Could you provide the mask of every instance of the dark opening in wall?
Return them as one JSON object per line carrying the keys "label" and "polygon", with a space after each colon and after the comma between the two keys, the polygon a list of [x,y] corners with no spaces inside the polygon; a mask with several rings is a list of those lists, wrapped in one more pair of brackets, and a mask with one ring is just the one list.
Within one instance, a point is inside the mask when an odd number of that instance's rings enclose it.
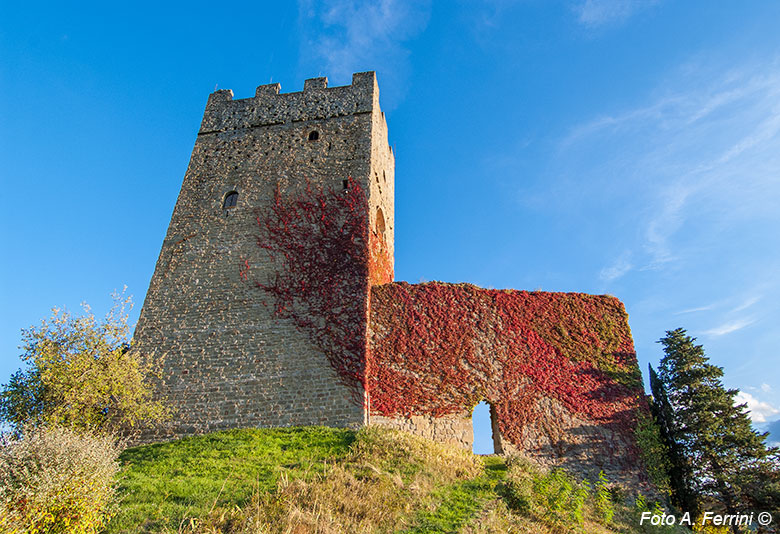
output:
{"label": "dark opening in wall", "polygon": [[342,181],[343,189],[346,190],[348,189],[349,184],[349,180],[345,179],[343,180]]}
{"label": "dark opening in wall", "polygon": [[473,436],[474,436],[472,449],[474,454],[501,454],[502,450],[495,411],[491,404],[485,401],[481,401],[473,410],[472,415]]}
{"label": "dark opening in wall", "polygon": [[223,203],[223,208],[226,209],[235,207],[237,205],[238,193],[235,191],[231,191],[225,195]]}
{"label": "dark opening in wall", "polygon": [[318,131],[311,131],[308,136],[308,140],[311,141],[317,140],[319,139],[319,135]]}
{"label": "dark opening in wall", "polygon": [[383,238],[385,231],[385,222],[383,214],[381,208],[377,208],[375,230],[378,235]]}

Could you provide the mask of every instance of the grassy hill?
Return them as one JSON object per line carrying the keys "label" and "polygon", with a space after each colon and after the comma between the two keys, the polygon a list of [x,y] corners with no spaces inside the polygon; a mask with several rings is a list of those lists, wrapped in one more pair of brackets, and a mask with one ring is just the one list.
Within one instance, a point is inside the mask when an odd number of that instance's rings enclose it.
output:
{"label": "grassy hill", "polygon": [[482,457],[403,433],[376,428],[357,431],[319,427],[234,430],[126,450],[121,457],[123,465],[119,511],[109,524],[108,533],[340,533],[344,532],[419,533],[553,533],[580,532],[595,533],[644,532],[637,521],[643,505],[628,506],[603,484],[583,485],[559,471],[544,473],[521,459],[508,460],[493,456]]}

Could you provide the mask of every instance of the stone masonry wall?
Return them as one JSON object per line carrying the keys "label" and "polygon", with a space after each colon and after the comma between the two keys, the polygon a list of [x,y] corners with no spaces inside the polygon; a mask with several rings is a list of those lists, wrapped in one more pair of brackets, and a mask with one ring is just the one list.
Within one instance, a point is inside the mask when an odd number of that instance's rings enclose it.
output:
{"label": "stone masonry wall", "polygon": [[371,415],[370,423],[411,433],[430,440],[454,445],[471,451],[474,440],[472,420],[470,411],[465,413],[447,415],[436,417],[429,415],[415,415],[407,417],[387,417],[380,415]]}
{"label": "stone masonry wall", "polygon": [[[351,177],[369,194],[369,210],[381,208],[392,223],[392,184],[379,192],[374,175],[392,177],[392,161],[374,73],[358,73],[350,86],[329,88],[324,77],[306,81],[303,92],[279,94],[279,84],[259,86],[254,98],[233,101],[231,91],[218,91],[210,96],[191,158],[135,332],[133,349],[163,357],[163,377],[156,389],[178,412],[165,429],[149,429],[142,439],[148,441],[235,427],[303,425],[357,426],[365,422],[364,407],[352,399],[319,348],[291,320],[278,317],[255,282],[271,281],[284,264],[258,246],[258,225],[269,212],[276,192],[287,194],[304,191],[308,183],[340,191]],[[363,295],[353,303],[368,317],[368,280]],[[239,193],[236,207],[223,208],[224,199],[229,192]]]}
{"label": "stone masonry wall", "polygon": [[474,406],[483,399],[491,404],[496,448],[505,453],[521,453],[546,466],[561,466],[592,479],[603,469],[611,481],[635,486],[645,479],[634,436],[638,411],[647,409],[624,307],[615,297],[565,293],[553,293],[482,289],[472,285],[434,282],[414,285],[399,282],[372,287],[368,389],[370,400],[370,422],[400,428],[441,441],[456,443],[470,449],[473,440],[470,415]]}

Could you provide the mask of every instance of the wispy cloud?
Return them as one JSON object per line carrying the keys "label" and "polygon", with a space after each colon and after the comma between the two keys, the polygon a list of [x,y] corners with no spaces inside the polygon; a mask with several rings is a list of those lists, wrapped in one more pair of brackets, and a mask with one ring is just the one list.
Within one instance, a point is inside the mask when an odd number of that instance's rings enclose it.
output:
{"label": "wispy cloud", "polygon": [[409,0],[328,0],[320,3],[310,0],[299,0],[299,19],[307,38],[301,51],[305,62],[318,66],[323,74],[340,83],[348,83],[353,72],[368,70],[377,70],[395,73],[406,71],[409,52],[403,47],[403,43],[423,31],[427,25],[430,12],[429,1],[417,2]]}
{"label": "wispy cloud", "polygon": [[717,327],[704,331],[703,334],[713,336],[722,336],[742,329],[754,323],[756,319],[748,318],[741,319],[738,319],[724,323]]}
{"label": "wispy cloud", "polygon": [[757,295],[738,301],[741,302],[734,307],[729,307],[730,302],[735,299],[726,299],[701,306],[689,308],[674,312],[674,315],[681,315],[706,311],[711,311],[720,308],[728,308],[726,315],[736,314],[745,310],[753,306],[762,300],[763,296]]}
{"label": "wispy cloud", "polygon": [[739,305],[732,310],[734,312],[739,312],[744,310],[756,304],[761,300],[761,296],[754,296],[748,298]]}
{"label": "wispy cloud", "polygon": [[579,22],[589,27],[597,27],[618,24],[625,21],[637,12],[658,2],[654,0],[583,0],[572,6]]}
{"label": "wispy cloud", "polygon": [[760,400],[748,393],[741,391],[740,390],[735,397],[736,404],[747,404],[751,419],[755,423],[765,423],[774,416],[780,415],[780,409],[777,408],[766,402]]}
{"label": "wispy cloud", "polygon": [[674,315],[679,315],[699,312],[712,310],[715,306],[715,304],[711,304],[709,305],[685,309],[674,313]]}
{"label": "wispy cloud", "polygon": [[602,281],[609,282],[613,281],[623,276],[631,270],[633,266],[630,261],[628,253],[624,253],[611,264],[602,269],[599,276]]}
{"label": "wispy cloud", "polygon": [[[572,128],[559,145],[561,153],[581,154],[584,159],[598,153],[600,147],[610,147],[611,153],[597,168],[600,175],[622,177],[616,191],[614,180],[609,187],[628,198],[628,206],[637,198],[634,222],[642,225],[642,241],[637,244],[634,256],[637,270],[654,270],[663,269],[681,259],[685,251],[679,247],[679,236],[693,222],[711,221],[710,229],[737,221],[760,217],[777,218],[776,206],[780,195],[780,72],[777,60],[744,67],[740,70],[714,71],[687,65],[676,78],[655,90],[658,96],[633,108],[600,116]],[[702,236],[714,243],[718,235],[711,230]],[[644,262],[638,253],[640,249],[646,254]]]}

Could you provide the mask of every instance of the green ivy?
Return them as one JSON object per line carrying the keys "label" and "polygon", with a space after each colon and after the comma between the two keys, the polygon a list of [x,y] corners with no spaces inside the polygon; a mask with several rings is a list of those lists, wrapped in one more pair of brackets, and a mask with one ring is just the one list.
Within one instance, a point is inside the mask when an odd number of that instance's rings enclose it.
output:
{"label": "green ivy", "polygon": [[662,494],[668,496],[671,492],[669,478],[670,462],[667,448],[661,439],[660,430],[651,415],[645,411],[638,409],[637,418],[637,425],[635,433],[637,446],[641,457],[651,481]]}

